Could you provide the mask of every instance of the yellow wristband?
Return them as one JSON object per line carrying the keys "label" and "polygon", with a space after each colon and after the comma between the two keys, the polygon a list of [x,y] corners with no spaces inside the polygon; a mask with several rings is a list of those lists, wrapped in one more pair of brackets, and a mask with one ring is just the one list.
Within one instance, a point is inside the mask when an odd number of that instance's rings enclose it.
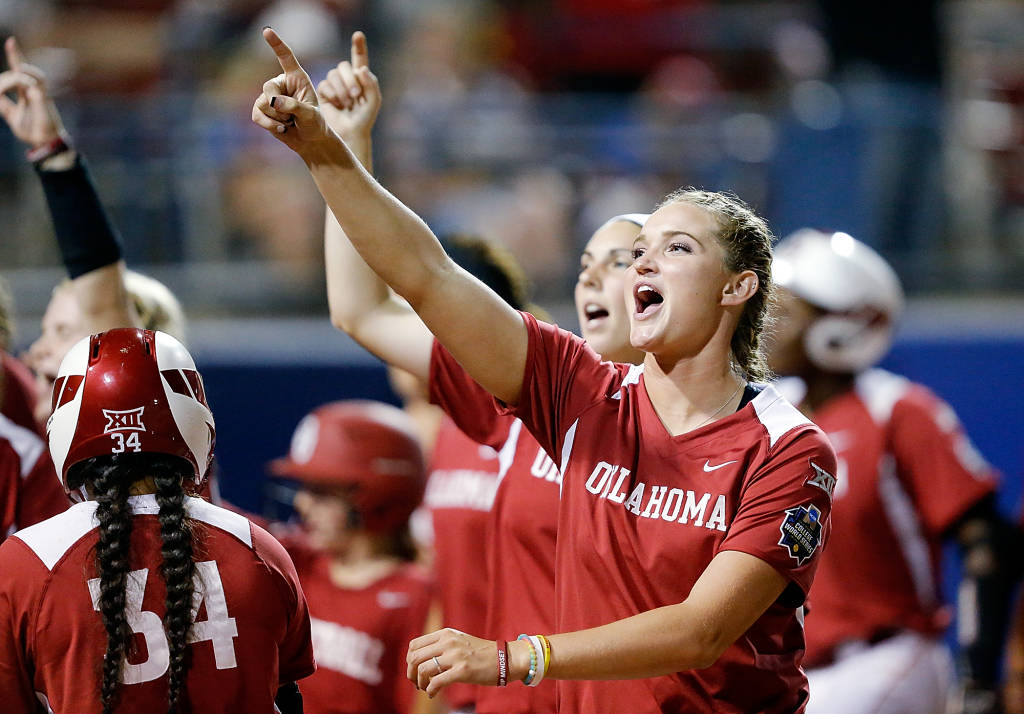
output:
{"label": "yellow wristband", "polygon": [[543,635],[538,635],[543,647],[544,651],[545,673],[550,667],[551,653],[550,644],[547,638]]}

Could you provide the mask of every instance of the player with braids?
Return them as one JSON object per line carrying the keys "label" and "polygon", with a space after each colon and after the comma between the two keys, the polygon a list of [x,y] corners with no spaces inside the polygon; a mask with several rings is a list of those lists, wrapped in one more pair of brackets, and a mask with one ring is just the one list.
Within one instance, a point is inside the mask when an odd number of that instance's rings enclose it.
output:
{"label": "player with braids", "polygon": [[302,701],[295,682],[314,670],[308,609],[292,560],[272,536],[240,515],[187,494],[207,476],[216,432],[201,378],[190,355],[178,341],[165,333],[120,327],[85,339],[73,346],[58,369],[48,430],[50,453],[65,491],[76,503],[64,513],[17,532],[0,547],[0,690],[5,694],[5,711],[21,714],[37,713],[41,704],[55,714],[92,714],[174,712],[302,712]]}
{"label": "player with braids", "polygon": [[162,541],[161,556],[161,574],[166,584],[167,592],[163,627],[168,634],[169,655],[168,712],[175,713],[188,666],[186,644],[191,628],[191,612],[195,566],[193,555],[192,532],[186,517],[184,492],[180,475],[165,474],[155,476],[156,490]]}
{"label": "player with braids", "polygon": [[120,682],[123,664],[131,649],[133,635],[126,616],[126,593],[129,568],[132,522],[132,514],[128,504],[128,484],[116,475],[116,464],[109,464],[104,468],[100,467],[91,482],[96,502],[96,518],[99,524],[96,560],[100,578],[99,608],[107,636],[106,652],[104,653],[101,698],[104,714],[112,713]]}
{"label": "player with braids", "polygon": [[411,306],[445,349],[433,351],[433,368],[474,380],[496,398],[491,407],[516,416],[560,467],[561,483],[555,552],[555,634],[514,630],[483,638],[448,628],[413,639],[409,646],[407,677],[431,696],[458,681],[491,686],[555,682],[559,712],[662,712],[667,711],[800,712],[809,696],[803,669],[803,605],[828,535],[835,456],[823,433],[768,385],[747,382],[757,374],[754,333],[743,335],[738,355],[732,339],[752,296],[770,293],[770,230],[741,200],[725,195],[716,196],[745,227],[728,236],[728,221],[695,192],[674,196],[648,217],[633,243],[633,260],[624,277],[621,299],[629,305],[630,343],[643,357],[640,365],[604,362],[581,338],[512,308],[453,262],[424,222],[371,178],[339,136],[326,125],[313,84],[285,42],[269,27],[262,32],[283,70],[253,103],[252,119],[301,157],[350,243],[374,272]]}

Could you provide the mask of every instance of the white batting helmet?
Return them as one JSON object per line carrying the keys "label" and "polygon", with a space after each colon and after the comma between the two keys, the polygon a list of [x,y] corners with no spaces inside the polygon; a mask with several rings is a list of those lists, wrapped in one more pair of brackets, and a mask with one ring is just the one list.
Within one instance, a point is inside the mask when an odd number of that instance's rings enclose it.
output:
{"label": "white batting helmet", "polygon": [[46,426],[51,454],[58,475],[68,491],[67,472],[74,464],[96,456],[134,452],[160,453],[180,457],[192,464],[196,484],[200,483],[209,468],[215,439],[214,420],[206,400],[203,382],[189,353],[176,339],[165,333],[133,328],[117,328],[83,339],[70,349],[61,364],[53,389],[52,402],[53,412]]}
{"label": "white batting helmet", "polygon": [[806,228],[797,231],[780,242],[775,248],[772,269],[774,282],[800,298],[828,313],[814,321],[804,334],[804,347],[808,357],[819,368],[834,372],[858,372],[871,366],[883,357],[891,345],[894,325],[904,307],[904,295],[898,278],[892,268],[876,251],[844,232],[828,233]]}

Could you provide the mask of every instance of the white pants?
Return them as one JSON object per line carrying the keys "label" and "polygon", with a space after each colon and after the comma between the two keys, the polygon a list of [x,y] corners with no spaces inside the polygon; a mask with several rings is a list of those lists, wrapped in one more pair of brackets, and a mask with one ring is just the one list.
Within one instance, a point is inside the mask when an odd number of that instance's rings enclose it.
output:
{"label": "white pants", "polygon": [[843,646],[835,662],[827,666],[807,671],[810,693],[806,714],[944,714],[954,677],[952,657],[942,642],[910,631],[873,645],[853,644]]}

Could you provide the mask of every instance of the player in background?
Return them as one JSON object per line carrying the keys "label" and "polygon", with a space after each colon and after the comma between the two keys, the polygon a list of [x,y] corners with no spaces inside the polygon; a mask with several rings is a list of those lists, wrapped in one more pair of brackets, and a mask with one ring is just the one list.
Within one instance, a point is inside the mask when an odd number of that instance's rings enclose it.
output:
{"label": "player in background", "polygon": [[[15,136],[27,146],[27,156],[40,179],[69,279],[56,287],[43,318],[41,335],[30,347],[27,360],[37,377],[37,421],[43,426],[48,416],[54,374],[67,350],[81,338],[112,327],[133,325],[162,330],[184,340],[184,317],[179,303],[169,290],[155,279],[127,270],[122,259],[121,243],[98,197],[84,158],[75,148],[49,93],[46,76],[40,69],[26,62],[14,36],[5,41],[8,70],[0,74],[0,114]],[[15,94],[13,102],[6,94]]]}
{"label": "player in background", "polygon": [[[492,397],[477,384],[431,360],[431,352],[438,348],[432,335],[409,305],[392,294],[352,247],[332,214],[328,211],[325,236],[331,316],[335,324],[388,364],[394,364],[418,350],[424,370],[410,377],[415,385],[425,385],[426,398],[459,420],[446,419],[439,446],[442,455],[450,448],[464,454],[478,451],[464,436],[490,449],[499,476],[485,524],[486,537],[482,544],[468,521],[446,531],[440,548],[464,548],[467,537],[478,547],[486,544],[487,577],[480,579],[467,558],[458,559],[459,579],[439,577],[449,590],[449,610],[465,604],[482,584],[486,615],[482,630],[444,620],[457,629],[482,632],[494,637],[514,636],[516,626],[532,632],[554,630],[554,560],[560,475],[557,466],[517,418],[495,412]],[[639,362],[642,354],[629,345],[629,324],[621,281],[631,262],[632,243],[646,215],[631,214],[612,218],[597,230],[584,249],[574,296],[584,338],[605,358],[623,362]],[[381,98],[378,82],[369,70],[365,36],[357,32],[353,37],[352,61],[340,63],[317,88],[326,122],[339,134],[369,170],[370,132]],[[477,714],[506,714],[555,711],[554,685],[550,681],[535,688],[477,688],[474,699]],[[464,469],[454,462],[445,477],[465,487]],[[469,271],[503,295],[499,280],[468,267]],[[457,245],[448,253],[462,268],[472,264]],[[439,487],[432,495],[448,499]],[[469,704],[455,697],[457,707]],[[517,300],[505,300],[517,308]]]}
{"label": "player in background", "polygon": [[0,546],[0,685],[6,713],[29,714],[44,710],[58,714],[110,712],[301,712],[301,699],[295,681],[314,672],[307,606],[291,560],[275,538],[238,515],[186,495],[185,483],[202,480],[212,457],[215,426],[194,361],[182,345],[168,334],[121,327],[82,340],[71,349],[59,369],[48,432],[49,448],[63,487],[78,502],[62,514],[18,532]]}
{"label": "player in background", "polygon": [[[7,38],[5,45],[8,70],[0,74],[0,114],[16,137],[28,147],[27,154],[38,175],[54,225],[56,237],[69,278],[55,288],[42,320],[41,333],[25,357],[35,376],[4,354],[5,387],[2,412],[19,426],[36,431],[42,437],[50,411],[50,399],[57,368],[69,348],[85,336],[113,327],[132,325],[163,331],[183,340],[184,318],[179,302],[166,287],[154,279],[125,269],[121,256],[121,244],[99,200],[83,157],[74,148],[49,93],[44,72],[25,61],[14,37]],[[26,527],[64,510],[69,504],[51,469],[33,467],[16,480],[10,470],[0,476],[0,493],[18,500],[11,506],[0,499],[0,511],[13,509],[16,515],[12,528]],[[14,441],[25,444],[29,441],[20,437]],[[44,461],[50,458],[43,448]]]}
{"label": "player in background", "polygon": [[301,534],[278,534],[294,561],[309,604],[314,652],[319,670],[301,685],[307,714],[352,713],[406,714],[430,704],[405,681],[405,654],[409,640],[422,634],[433,593],[430,579],[413,561],[416,556],[409,531],[409,517],[422,500],[426,476],[424,460],[409,417],[399,409],[381,402],[343,401],[320,406],[302,419],[295,431],[288,456],[271,463],[272,473],[300,482],[294,505],[304,525]]}
{"label": "player in background", "polygon": [[999,659],[1007,624],[1007,602],[1012,584],[1010,555],[1016,538],[995,507],[996,475],[971,443],[952,409],[920,384],[872,366],[889,350],[896,321],[903,307],[903,293],[896,274],[878,253],[848,235],[803,229],[777,245],[772,270],[780,289],[779,315],[770,350],[770,365],[778,374],[791,376],[779,388],[829,435],[838,458],[830,551],[819,567],[806,621],[808,677],[812,691],[808,712],[943,713],[954,678],[952,660],[941,638],[949,619],[939,589],[942,541],[953,538],[962,548],[963,568],[958,600],[959,632],[965,681],[963,711],[998,712],[996,692]]}
{"label": "player in background", "polygon": [[823,434],[769,386],[747,384],[764,373],[758,347],[770,293],[770,230],[736,198],[693,190],[673,193],[647,221],[636,240],[625,291],[632,297],[631,344],[646,353],[642,367],[604,362],[577,337],[514,310],[451,261],[422,221],[374,182],[322,117],[313,85],[287,45],[269,27],[263,32],[283,71],[254,102],[253,120],[300,155],[352,244],[375,272],[412,306],[451,355],[445,369],[457,369],[454,361],[516,415],[563,468],[556,557],[556,619],[562,635],[527,635],[507,644],[447,628],[410,642],[408,676],[432,696],[457,681],[489,685],[556,679],[560,712],[658,712],[667,710],[800,711],[808,693],[800,662],[804,650],[800,612],[827,532],[834,455]]}
{"label": "player in background", "polygon": [[[50,460],[33,415],[35,396],[32,375],[24,365],[6,352],[11,334],[12,312],[10,294],[0,279],[0,384],[0,541],[23,525],[30,525],[56,514],[67,507],[67,499],[57,483]],[[36,498],[26,497],[34,493]]]}

